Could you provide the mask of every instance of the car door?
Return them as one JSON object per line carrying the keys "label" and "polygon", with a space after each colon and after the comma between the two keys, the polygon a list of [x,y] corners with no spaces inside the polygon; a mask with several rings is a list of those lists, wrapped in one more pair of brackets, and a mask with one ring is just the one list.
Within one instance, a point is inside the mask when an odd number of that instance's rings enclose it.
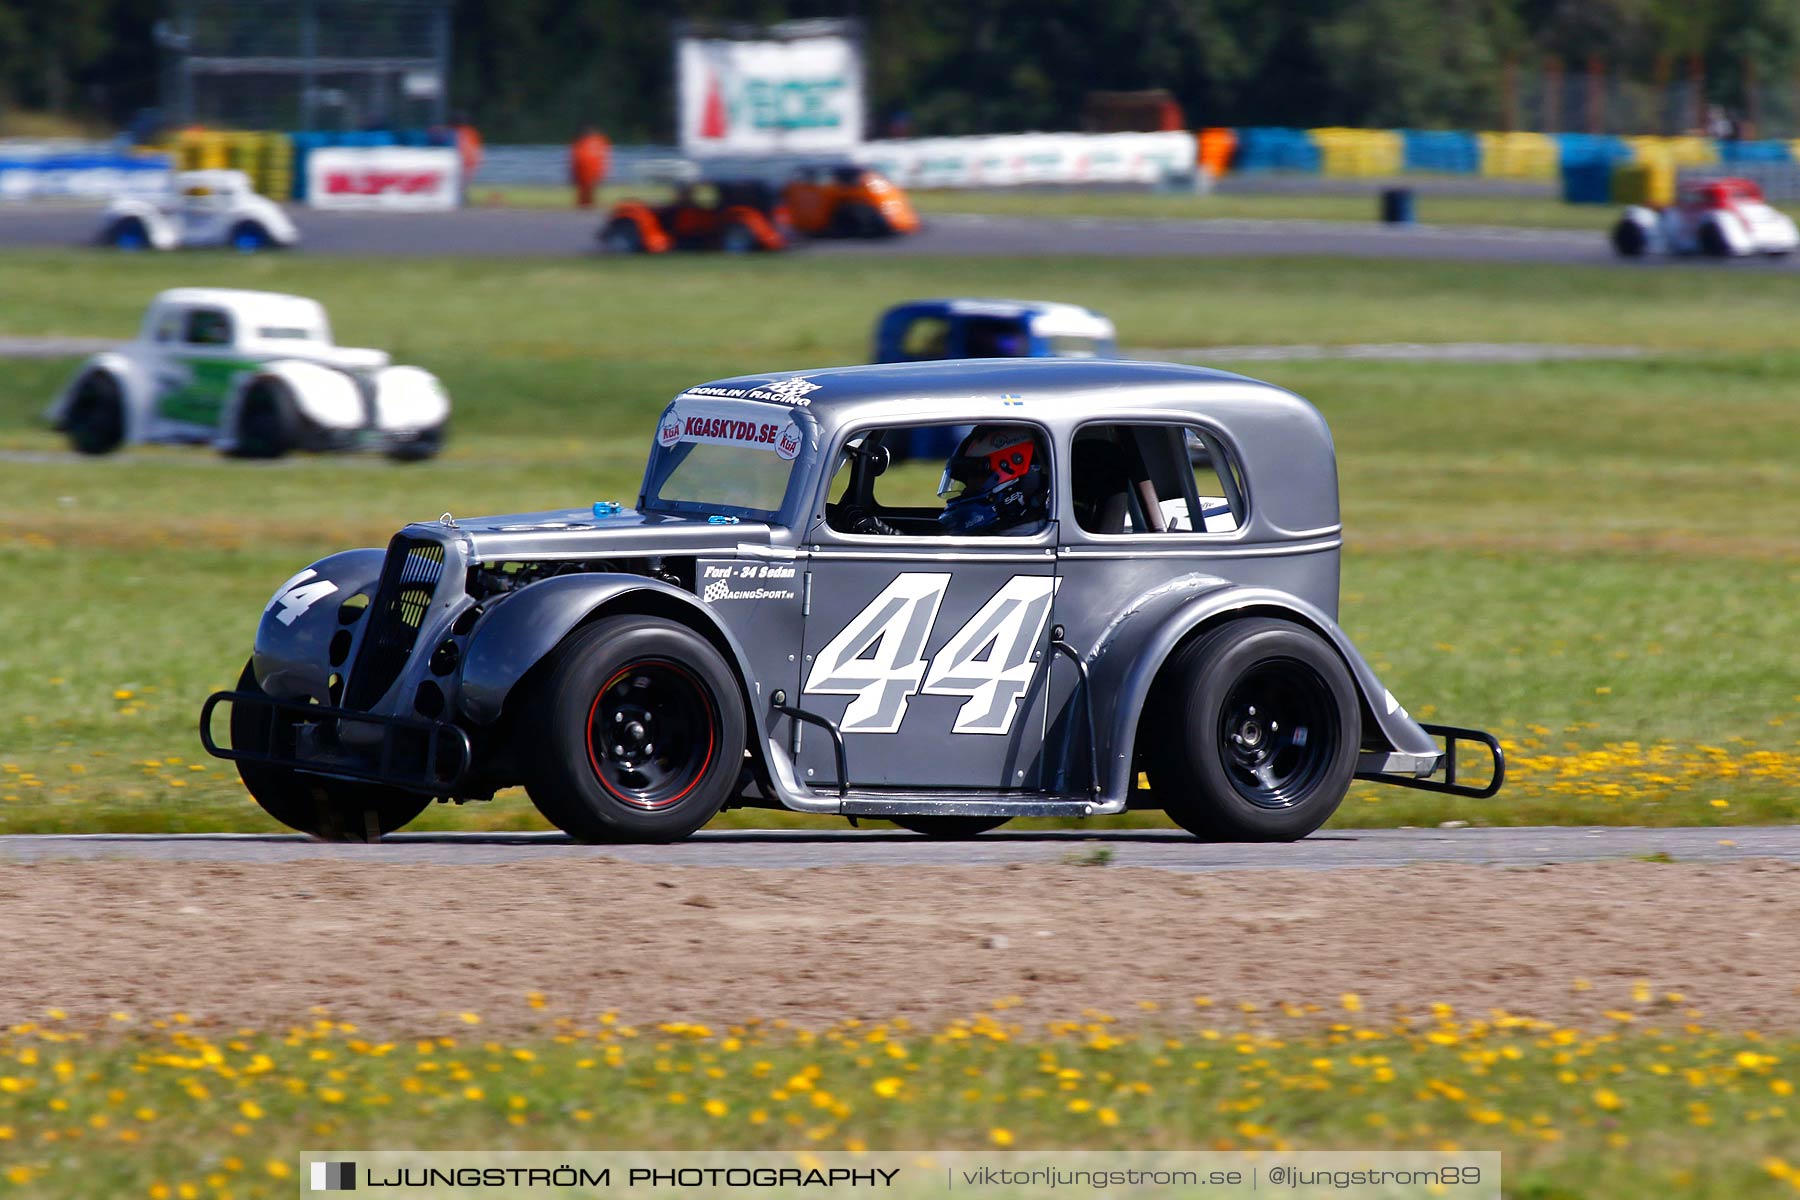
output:
{"label": "car door", "polygon": [[[964,790],[1037,788],[1044,729],[1040,664],[1046,651],[1051,607],[1057,584],[1053,521],[1023,536],[951,537],[924,532],[925,518],[914,515],[912,526],[898,535],[855,535],[816,524],[807,551],[800,706],[831,719],[844,737],[852,785],[865,788]],[[825,787],[837,782],[831,740],[816,728],[803,730],[799,764],[804,782]]]}
{"label": "car door", "polygon": [[238,375],[255,364],[244,358],[235,347],[236,326],[230,313],[220,307],[196,306],[184,310],[173,328],[178,340],[165,344],[163,361],[157,372],[158,391],[157,410],[162,419],[214,429]]}

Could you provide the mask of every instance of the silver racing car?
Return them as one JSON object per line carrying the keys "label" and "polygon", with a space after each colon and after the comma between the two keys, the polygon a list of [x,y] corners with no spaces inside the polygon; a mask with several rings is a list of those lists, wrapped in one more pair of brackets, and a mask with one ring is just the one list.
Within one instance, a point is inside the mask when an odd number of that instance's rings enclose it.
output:
{"label": "silver racing car", "polygon": [[[1246,378],[1196,367],[1102,361],[988,360],[859,367],[732,378],[681,392],[660,415],[637,504],[409,524],[384,549],[354,549],[320,560],[281,585],[265,608],[239,685],[207,699],[200,722],[207,750],[237,763],[250,793],[282,823],[327,838],[372,839],[406,824],[433,800],[486,800],[519,783],[549,820],[582,841],[669,841],[687,836],[728,806],[765,806],[833,816],[885,818],[927,835],[970,836],[1021,816],[1099,817],[1150,807],[1210,840],[1295,840],[1320,827],[1356,778],[1475,797],[1494,795],[1505,774],[1499,743],[1485,732],[1416,723],[1336,624],[1341,537],[1333,446],[1322,416],[1299,396]],[[888,447],[929,425],[967,429],[945,462],[893,465]],[[1457,749],[1466,743],[1486,750],[1475,781],[1457,779]]]}

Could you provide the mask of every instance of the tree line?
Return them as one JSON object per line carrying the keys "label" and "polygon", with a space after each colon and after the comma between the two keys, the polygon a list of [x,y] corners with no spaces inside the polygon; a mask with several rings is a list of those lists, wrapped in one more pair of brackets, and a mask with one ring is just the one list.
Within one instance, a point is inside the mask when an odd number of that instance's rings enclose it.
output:
{"label": "tree line", "polygon": [[[1757,87],[1793,86],[1800,71],[1800,4],[1787,0],[996,0],[663,0],[452,0],[453,104],[470,113],[490,140],[561,140],[591,121],[623,141],[662,140],[672,135],[673,23],[682,19],[763,22],[812,17],[857,17],[865,31],[872,117],[878,127],[899,116],[918,135],[1077,128],[1085,95],[1094,90],[1168,89],[1183,106],[1190,124],[1266,124],[1493,128],[1506,121],[1521,79],[1555,63],[1574,77],[1597,61],[1614,80],[1697,82],[1707,100],[1742,110]],[[82,114],[118,123],[158,101],[160,62],[152,31],[173,0],[0,0],[0,106]],[[292,11],[288,0],[238,0],[245,20],[256,20],[258,8]]]}

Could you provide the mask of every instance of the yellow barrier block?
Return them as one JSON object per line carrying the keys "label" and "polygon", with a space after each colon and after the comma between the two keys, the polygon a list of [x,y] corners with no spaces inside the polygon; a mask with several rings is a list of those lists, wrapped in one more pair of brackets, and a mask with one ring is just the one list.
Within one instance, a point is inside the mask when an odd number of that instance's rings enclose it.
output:
{"label": "yellow barrier block", "polygon": [[1716,165],[1719,161],[1717,146],[1712,139],[1696,136],[1646,136],[1625,137],[1625,141],[1631,148],[1637,162],[1664,162],[1673,167]]}
{"label": "yellow barrier block", "polygon": [[1658,208],[1672,204],[1674,200],[1676,177],[1676,168],[1665,151],[1655,160],[1616,164],[1611,175],[1611,199],[1615,204],[1640,205]]}
{"label": "yellow barrier block", "polygon": [[1560,154],[1556,140],[1547,134],[1523,132],[1482,132],[1477,134],[1481,157],[1480,174],[1485,177],[1540,180],[1553,180],[1558,177]]}
{"label": "yellow barrier block", "polygon": [[1396,131],[1337,128],[1321,128],[1308,131],[1321,152],[1321,173],[1328,176],[1368,177],[1396,175],[1402,171],[1404,160],[1404,143],[1402,135]]}

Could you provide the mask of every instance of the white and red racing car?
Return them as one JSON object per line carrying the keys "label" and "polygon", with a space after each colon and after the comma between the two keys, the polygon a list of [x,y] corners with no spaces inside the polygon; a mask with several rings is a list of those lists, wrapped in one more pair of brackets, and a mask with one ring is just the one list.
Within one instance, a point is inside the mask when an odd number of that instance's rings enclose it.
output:
{"label": "white and red racing car", "polygon": [[1769,205],[1756,182],[1739,178],[1712,178],[1682,182],[1674,204],[1660,210],[1636,205],[1627,208],[1611,232],[1613,247],[1620,256],[1636,257],[1652,251],[1681,255],[1701,254],[1714,257],[1784,256],[1800,245],[1800,233],[1791,217]]}

